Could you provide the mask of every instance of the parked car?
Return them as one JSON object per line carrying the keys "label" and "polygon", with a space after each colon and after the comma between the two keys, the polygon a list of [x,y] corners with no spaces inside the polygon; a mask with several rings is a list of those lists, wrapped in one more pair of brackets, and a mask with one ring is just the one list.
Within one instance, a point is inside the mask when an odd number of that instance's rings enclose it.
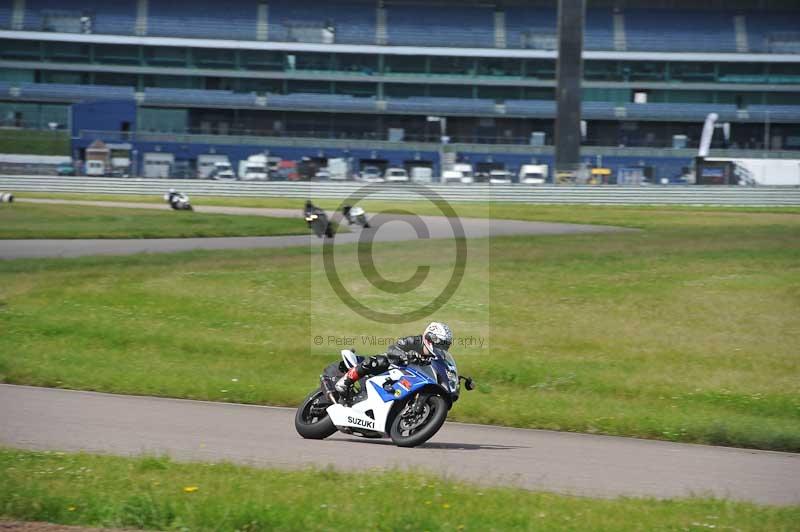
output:
{"label": "parked car", "polygon": [[58,176],[76,176],[76,169],[72,162],[63,162],[65,163],[60,163],[57,167],[56,171]]}
{"label": "parked car", "polygon": [[509,171],[505,170],[492,170],[489,174],[489,180],[488,180],[490,184],[512,184],[512,175]]}
{"label": "parked car", "polygon": [[408,174],[406,170],[402,168],[388,168],[384,175],[386,182],[395,183],[409,183],[409,178]]}
{"label": "parked car", "polygon": [[382,176],[381,172],[379,168],[374,166],[367,166],[362,169],[360,176],[361,180],[368,183],[382,183],[386,181]]}

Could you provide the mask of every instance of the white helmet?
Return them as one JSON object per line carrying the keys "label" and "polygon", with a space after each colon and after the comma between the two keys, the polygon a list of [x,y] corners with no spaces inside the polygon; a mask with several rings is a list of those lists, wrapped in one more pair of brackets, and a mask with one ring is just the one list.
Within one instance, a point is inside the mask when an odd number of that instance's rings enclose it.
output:
{"label": "white helmet", "polygon": [[172,188],[170,188],[168,192],[171,194],[172,194],[176,193],[176,189]]}
{"label": "white helmet", "polygon": [[423,334],[423,344],[428,352],[431,356],[435,354],[434,348],[447,351],[449,349],[453,340],[453,335],[449,326],[443,323],[437,322],[431,322],[426,328]]}

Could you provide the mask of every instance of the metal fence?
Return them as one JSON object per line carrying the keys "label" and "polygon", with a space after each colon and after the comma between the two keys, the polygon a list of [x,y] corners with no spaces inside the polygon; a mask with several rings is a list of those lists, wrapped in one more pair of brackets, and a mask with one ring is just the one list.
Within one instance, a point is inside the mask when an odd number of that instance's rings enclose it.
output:
{"label": "metal fence", "polygon": [[[695,205],[750,206],[800,206],[800,187],[768,187],[667,185],[635,186],[553,186],[461,184],[425,186],[448,201],[459,202],[487,202],[492,201],[540,204]],[[139,179],[36,176],[0,176],[0,190],[8,192],[34,192],[143,195],[162,194],[172,187],[193,196],[274,197],[325,199],[344,199],[355,193],[364,184],[351,182],[228,182],[196,180]],[[377,193],[370,195],[370,199],[391,200],[415,199],[420,185],[374,184]]]}

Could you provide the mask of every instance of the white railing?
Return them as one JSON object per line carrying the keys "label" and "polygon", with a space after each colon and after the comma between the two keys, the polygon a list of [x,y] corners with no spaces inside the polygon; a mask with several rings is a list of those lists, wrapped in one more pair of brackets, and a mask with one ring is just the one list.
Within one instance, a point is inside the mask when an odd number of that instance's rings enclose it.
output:
{"label": "white railing", "polygon": [[[487,202],[492,201],[543,204],[697,205],[758,206],[800,206],[800,187],[766,187],[670,185],[660,186],[547,186],[511,185],[435,185],[426,186],[449,202]],[[358,191],[364,184],[351,182],[225,182],[201,180],[138,179],[38,176],[0,176],[0,190],[17,193],[28,192],[145,195],[160,195],[172,187],[193,196],[268,197],[345,199]],[[382,184],[373,186],[377,193],[370,195],[370,199],[391,200],[415,199],[418,185],[395,185]]]}

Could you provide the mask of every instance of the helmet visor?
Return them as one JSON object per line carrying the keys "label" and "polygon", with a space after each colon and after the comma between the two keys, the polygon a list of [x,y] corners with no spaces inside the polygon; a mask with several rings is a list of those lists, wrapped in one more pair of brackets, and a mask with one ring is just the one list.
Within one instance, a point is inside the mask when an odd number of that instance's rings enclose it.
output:
{"label": "helmet visor", "polygon": [[449,348],[451,347],[451,342],[446,340],[441,339],[434,337],[431,342],[432,351],[435,356],[443,358],[447,356]]}

